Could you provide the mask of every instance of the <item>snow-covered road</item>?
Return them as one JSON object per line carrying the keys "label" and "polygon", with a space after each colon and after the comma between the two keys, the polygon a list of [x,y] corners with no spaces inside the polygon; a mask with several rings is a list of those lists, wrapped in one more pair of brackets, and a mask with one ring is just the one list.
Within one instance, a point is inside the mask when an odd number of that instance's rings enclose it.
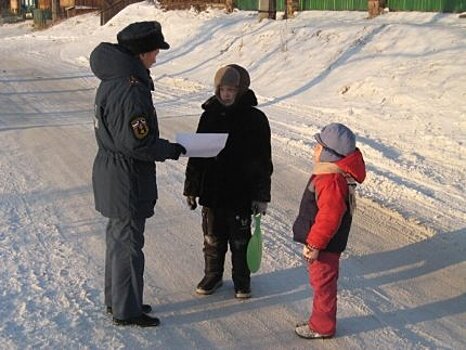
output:
{"label": "snow-covered road", "polygon": [[[187,209],[181,194],[186,158],[179,162],[168,161],[158,165],[159,200],[154,217],[147,222],[146,239],[145,301],[152,304],[163,325],[156,329],[120,328],[113,326],[102,305],[103,296],[104,220],[93,210],[92,191],[90,184],[91,166],[95,150],[91,118],[94,92],[97,82],[87,70],[47,56],[24,60],[22,53],[2,48],[0,82],[0,318],[0,348],[137,349],[305,349],[312,345],[294,335],[294,324],[307,317],[311,293],[299,247],[291,241],[290,230],[311,165],[305,148],[299,140],[309,140],[315,126],[308,130],[300,123],[305,117],[318,119],[317,112],[281,104],[265,107],[272,126],[275,173],[273,179],[273,203],[263,223],[264,241],[264,259],[262,268],[253,278],[253,298],[246,301],[234,300],[230,272],[225,273],[226,283],[217,293],[206,298],[194,295],[194,287],[202,275],[203,265],[199,211],[192,212]],[[340,280],[338,337],[331,340],[311,342],[314,349],[445,349],[466,348],[466,316],[465,273],[466,233],[465,229],[439,235],[405,220],[399,215],[367,199],[359,198],[359,208],[352,232],[350,247],[344,255]],[[196,126],[200,103],[206,96],[205,89],[190,82],[188,89],[178,79],[163,77],[156,81],[157,91],[154,95],[159,116],[162,136],[173,139],[176,131],[192,131]]]}

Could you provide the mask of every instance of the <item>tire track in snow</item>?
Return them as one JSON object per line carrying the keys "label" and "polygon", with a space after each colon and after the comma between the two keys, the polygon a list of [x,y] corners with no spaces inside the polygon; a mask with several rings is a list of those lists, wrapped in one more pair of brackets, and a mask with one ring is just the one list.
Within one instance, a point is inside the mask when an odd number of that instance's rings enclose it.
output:
{"label": "tire track in snow", "polygon": [[[10,323],[1,330],[0,336],[8,333],[25,335],[24,340],[20,345],[28,346],[37,345],[44,347],[52,345],[67,344],[71,347],[77,347],[81,344],[91,347],[99,347],[102,343],[113,347],[138,346],[142,347],[157,344],[173,344],[173,335],[181,335],[174,341],[182,346],[187,344],[196,345],[204,326],[209,323],[209,315],[213,315],[215,327],[204,327],[216,334],[210,334],[210,338],[203,338],[202,344],[212,344],[210,339],[223,339],[222,344],[227,344],[240,335],[246,346],[258,336],[268,339],[270,332],[284,336],[276,339],[275,348],[301,347],[303,343],[293,337],[291,320],[303,312],[301,294],[281,290],[283,273],[297,277],[289,267],[299,263],[299,248],[295,248],[290,241],[289,224],[292,220],[298,204],[297,200],[308,175],[303,162],[307,162],[308,154],[304,151],[295,155],[295,158],[289,156],[286,148],[274,138],[274,149],[277,161],[277,167],[274,179],[274,201],[271,206],[270,215],[264,219],[264,228],[270,231],[265,238],[266,255],[263,268],[271,274],[259,273],[255,278],[259,285],[258,290],[265,294],[240,305],[235,300],[208,302],[210,309],[208,314],[202,307],[202,303],[194,313],[187,302],[187,310],[182,310],[183,301],[177,310],[177,302],[172,295],[164,295],[168,303],[165,308],[173,311],[172,324],[168,324],[162,332],[154,334],[135,330],[128,332],[107,326],[108,320],[101,312],[99,293],[94,290],[96,294],[82,295],[75,290],[86,289],[85,281],[90,277],[94,280],[88,284],[93,289],[93,281],[103,277],[91,269],[101,269],[92,254],[96,251],[80,249],[69,251],[64,249],[60,252],[62,245],[74,248],[68,232],[63,231],[57,222],[69,222],[77,219],[72,202],[76,197],[64,199],[65,209],[54,206],[54,196],[50,196],[46,201],[41,201],[39,195],[51,186],[67,188],[72,187],[76,178],[83,175],[83,160],[78,159],[79,166],[68,165],[67,172],[81,170],[70,179],[68,172],[60,175],[43,165],[39,165],[31,158],[18,159],[19,152],[14,158],[8,158],[8,166],[0,169],[15,169],[11,178],[5,176],[5,180],[20,184],[11,190],[13,198],[29,193],[34,196],[24,196],[26,209],[11,213],[13,223],[20,223],[23,216],[27,222],[27,216],[22,212],[29,210],[29,218],[33,220],[34,229],[37,234],[32,236],[34,247],[39,252],[45,255],[58,249],[56,261],[50,257],[37,257],[39,264],[35,285],[40,291],[34,291],[30,288],[19,290],[38,299],[35,304],[23,304],[17,307],[23,317],[29,309],[36,308],[34,316],[42,328],[51,327],[52,331],[43,335],[29,325],[21,330],[22,319],[17,318],[15,323]],[[342,322],[342,335],[349,334],[321,345],[320,343],[312,344],[319,348],[340,348],[357,343],[363,344],[367,336],[369,344],[374,344],[370,338],[377,335],[379,348],[389,348],[401,344],[409,346],[413,344],[429,344],[429,339],[411,334],[409,339],[402,339],[407,333],[403,331],[399,332],[386,331],[384,325],[386,316],[392,321],[392,315],[385,315],[380,309],[379,304],[397,311],[406,307],[402,302],[393,299],[390,306],[382,302],[388,298],[387,285],[372,285],[370,289],[365,287],[364,282],[367,272],[357,265],[357,261],[350,256],[346,262],[352,279],[355,274],[354,285],[350,284],[351,278],[343,279],[343,289],[346,293],[341,308],[343,313]],[[404,229],[393,225],[390,221],[397,222],[402,226],[406,223],[399,217],[388,211],[361,203],[366,217],[358,219],[355,225],[356,232],[362,236],[353,250],[361,259],[368,255],[374,246],[381,251],[391,249],[391,245],[382,237],[409,242],[412,238],[410,229],[407,236]],[[180,115],[187,115],[191,106],[197,106],[203,99],[195,90],[189,97],[192,102],[187,107],[179,102],[183,99],[183,91],[163,85],[164,94],[161,99],[168,101],[165,105],[156,101],[157,108],[162,117],[164,112],[181,111]],[[181,200],[178,193],[183,176],[181,163],[168,163],[167,169],[160,172],[160,182],[169,184],[165,194],[172,206],[176,207]],[[54,320],[40,319],[39,307],[52,312],[55,306],[49,299],[55,294],[45,295],[43,286],[47,283],[56,289],[62,288],[62,281],[68,293],[56,298],[62,303],[59,309],[68,305],[74,310],[75,304],[81,316],[75,318],[56,312]],[[75,269],[62,273],[65,275],[69,273],[68,277],[53,276],[47,280],[41,273],[48,267],[56,274],[63,270],[56,266],[63,264],[63,255],[74,254],[73,262]],[[174,123],[161,128],[166,133],[171,134],[181,126],[196,124],[197,118],[173,118]],[[66,157],[69,135],[64,135],[52,141],[57,149],[58,157]],[[29,183],[16,177],[16,172],[27,174],[39,170],[42,177],[29,177],[37,183]],[[364,329],[362,313],[377,315],[380,319],[370,325],[369,329]],[[20,275],[27,276],[28,266],[23,266],[12,283],[28,286]],[[12,133],[7,133],[8,139],[2,138],[2,142],[10,147],[15,144]],[[11,244],[19,249],[28,242],[15,239]],[[271,123],[279,119],[274,116],[286,110],[271,111]],[[60,325],[65,334],[61,336],[53,326]],[[20,225],[16,225],[13,232],[24,234]],[[85,148],[85,138],[80,138],[76,143]],[[354,325],[355,333],[348,332],[348,322]],[[75,334],[75,329],[89,331],[89,334]],[[53,184],[40,182],[47,179],[46,175],[51,176]],[[69,287],[65,284],[72,280],[79,282],[74,286]],[[79,198],[78,205],[88,205],[85,200]],[[225,297],[226,293],[221,292],[212,299]],[[82,129],[73,127],[77,134],[86,132]],[[230,320],[229,312],[235,315],[238,320]],[[48,242],[52,251],[43,251]],[[94,232],[96,225],[90,224],[89,231]],[[273,126],[274,132],[283,127],[283,125]],[[284,129],[283,139],[286,140],[288,130]],[[80,246],[90,248],[92,242]],[[173,282],[161,279],[168,286]],[[261,286],[267,286],[268,290],[260,290]],[[360,298],[358,288],[364,290]],[[303,285],[307,283],[304,278],[299,284]],[[391,326],[396,328],[396,322],[390,322]],[[25,139],[15,141],[26,144]],[[172,256],[175,261],[183,257]],[[41,155],[41,150],[37,150],[34,154]],[[161,124],[169,121],[161,118]],[[391,280],[391,284],[397,284],[397,280]],[[103,247],[101,238],[98,247]],[[287,304],[280,307],[276,303]],[[45,337],[51,336],[55,338],[51,340]],[[273,326],[263,327],[264,323]],[[413,295],[414,302],[419,301]],[[42,157],[48,150],[43,150]],[[13,269],[10,261],[9,270]],[[382,288],[374,291],[374,287]],[[51,210],[46,213],[46,207]],[[188,290],[188,296],[193,297]],[[289,301],[294,296],[296,300]],[[2,171],[0,179],[4,176]],[[406,326],[406,321],[401,327]],[[87,265],[90,260],[92,264]],[[251,337],[252,332],[255,338]]]}
{"label": "tire track in snow", "polygon": [[[96,307],[96,298],[100,293],[89,284],[89,277],[82,273],[86,270],[83,257],[74,250],[55,223],[59,222],[53,203],[40,201],[39,197],[44,185],[39,177],[31,171],[30,164],[19,151],[11,151],[9,156],[3,157],[1,169],[17,169],[14,173],[0,171],[0,181],[7,185],[4,189],[1,210],[2,232],[6,232],[6,238],[1,244],[10,247],[9,254],[2,254],[2,281],[6,281],[3,297],[2,319],[6,320],[6,324],[0,331],[0,338],[8,338],[14,334],[9,334],[15,324],[15,342],[21,348],[34,345],[38,346],[60,344],[60,336],[56,339],[46,339],[51,334],[43,333],[41,326],[49,329],[58,336],[62,334],[64,324],[74,324],[83,322]],[[66,342],[72,344],[77,340],[66,336]],[[31,339],[35,339],[31,344]]]}
{"label": "tire track in snow", "polygon": [[[293,221],[300,192],[309,174],[302,163],[303,159],[309,159],[311,145],[303,141],[301,148],[299,141],[305,139],[311,139],[317,128],[309,123],[302,124],[302,116],[293,116],[285,123],[275,119],[274,115],[283,115],[282,110],[273,110],[270,114],[274,140],[274,158],[276,165],[276,171],[289,175],[274,174],[274,182],[275,191],[269,212],[263,221],[264,252],[263,273],[285,269],[292,267],[302,268],[302,261],[300,255],[300,246],[291,241],[291,225]],[[350,271],[347,276],[342,277],[341,284],[342,295],[340,308],[348,319],[367,318],[368,329],[379,329],[382,334],[381,338],[391,339],[391,346],[409,348],[412,343],[405,339],[417,339],[417,344],[426,347],[439,344],[435,337],[423,338],[418,332],[403,326],[411,321],[408,316],[401,327],[397,327],[395,314],[386,311],[403,309],[404,305],[389,297],[383,285],[370,284],[366,287],[364,268],[360,268],[352,254],[364,256],[368,252],[353,248],[361,241],[359,240],[351,244],[348,250],[343,256],[343,262]],[[352,236],[360,236],[360,225],[366,226],[364,231],[369,233],[373,231],[382,237],[395,234],[405,244],[415,244],[431,237],[433,232],[408,223],[397,213],[380,207],[363,198],[358,205],[365,210],[355,220]],[[281,183],[276,177],[287,178],[294,173],[294,183]],[[347,333],[364,327],[353,327],[344,322]],[[380,347],[384,348],[385,341],[381,340]],[[166,93],[171,87],[164,87]],[[360,276],[352,279],[352,275]],[[360,222],[363,214],[365,219]],[[176,168],[183,168],[176,164]],[[289,272],[289,276],[296,275]],[[359,343],[364,347],[364,342]]]}
{"label": "tire track in snow", "polygon": [[[365,136],[364,132],[357,127],[353,127],[358,137],[359,147],[363,150],[368,168],[368,177],[366,183],[357,190],[364,196],[385,205],[392,210],[402,214],[407,218],[427,227],[431,227],[438,231],[448,231],[454,229],[458,218],[465,217],[463,198],[459,198],[457,193],[444,193],[442,180],[432,176],[437,165],[425,159],[418,162],[398,161],[398,151],[388,145],[384,145]],[[314,140],[313,135],[329,122],[338,121],[353,125],[349,118],[341,119],[343,114],[336,110],[306,106],[297,106],[285,103],[280,103],[269,110],[269,108],[264,109],[268,115],[272,128],[273,141],[279,144],[275,148],[285,150],[293,160],[305,159],[304,167],[311,163]],[[464,176],[459,168],[459,178]],[[447,206],[449,210],[441,210]],[[283,115],[287,116],[284,123]]]}

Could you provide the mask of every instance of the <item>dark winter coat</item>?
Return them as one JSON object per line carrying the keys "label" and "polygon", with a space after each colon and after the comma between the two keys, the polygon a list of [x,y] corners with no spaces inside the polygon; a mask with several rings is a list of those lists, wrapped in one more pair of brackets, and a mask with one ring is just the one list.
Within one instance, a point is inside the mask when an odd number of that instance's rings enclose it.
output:
{"label": "dark winter coat", "polygon": [[271,198],[271,176],[273,169],[271,154],[271,134],[268,120],[264,113],[254,107],[258,104],[253,90],[249,90],[231,106],[222,105],[214,95],[201,106],[205,111],[201,116],[197,129],[198,133],[229,133],[225,148],[216,157],[208,158],[190,158],[187,165],[184,195],[199,197],[199,203],[204,206],[209,207],[225,208],[244,211],[249,211],[253,200],[265,202],[269,202]]}
{"label": "dark winter coat", "polygon": [[158,122],[151,95],[153,84],[148,71],[138,57],[133,56],[130,52],[118,45],[107,43],[100,43],[90,55],[90,63],[93,73],[101,80],[95,99],[94,124],[98,150],[94,163],[92,176],[96,211],[97,210],[107,217],[118,218],[146,218],[152,216],[157,198],[156,173],[155,161],[163,161],[171,156],[176,148],[166,140],[159,138]]}
{"label": "dark winter coat", "polygon": [[321,250],[332,252],[343,252],[346,248],[352,221],[352,207],[354,200],[351,187],[356,185],[355,181],[359,183],[363,182],[366,174],[364,161],[361,152],[357,150],[344,158],[334,163],[318,163],[306,187],[301,201],[298,215],[293,226],[293,235],[295,240]]}

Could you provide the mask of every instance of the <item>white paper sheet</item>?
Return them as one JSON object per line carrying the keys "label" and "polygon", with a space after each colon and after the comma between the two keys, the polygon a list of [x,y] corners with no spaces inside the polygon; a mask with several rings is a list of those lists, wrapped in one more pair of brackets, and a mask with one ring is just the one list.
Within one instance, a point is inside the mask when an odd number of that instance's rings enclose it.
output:
{"label": "white paper sheet", "polygon": [[176,136],[176,142],[181,144],[186,148],[187,152],[184,156],[189,157],[200,157],[204,158],[217,156],[220,152],[225,146],[228,135],[227,133],[178,133]]}

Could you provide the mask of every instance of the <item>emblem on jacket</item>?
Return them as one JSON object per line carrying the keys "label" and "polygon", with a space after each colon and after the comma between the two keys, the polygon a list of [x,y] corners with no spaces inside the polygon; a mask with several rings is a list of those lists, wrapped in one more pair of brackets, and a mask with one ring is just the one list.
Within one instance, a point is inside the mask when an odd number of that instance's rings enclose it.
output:
{"label": "emblem on jacket", "polygon": [[134,118],[131,122],[131,126],[134,134],[137,139],[142,139],[146,137],[148,135],[149,131],[149,127],[145,118],[143,117],[136,117],[138,118]]}

